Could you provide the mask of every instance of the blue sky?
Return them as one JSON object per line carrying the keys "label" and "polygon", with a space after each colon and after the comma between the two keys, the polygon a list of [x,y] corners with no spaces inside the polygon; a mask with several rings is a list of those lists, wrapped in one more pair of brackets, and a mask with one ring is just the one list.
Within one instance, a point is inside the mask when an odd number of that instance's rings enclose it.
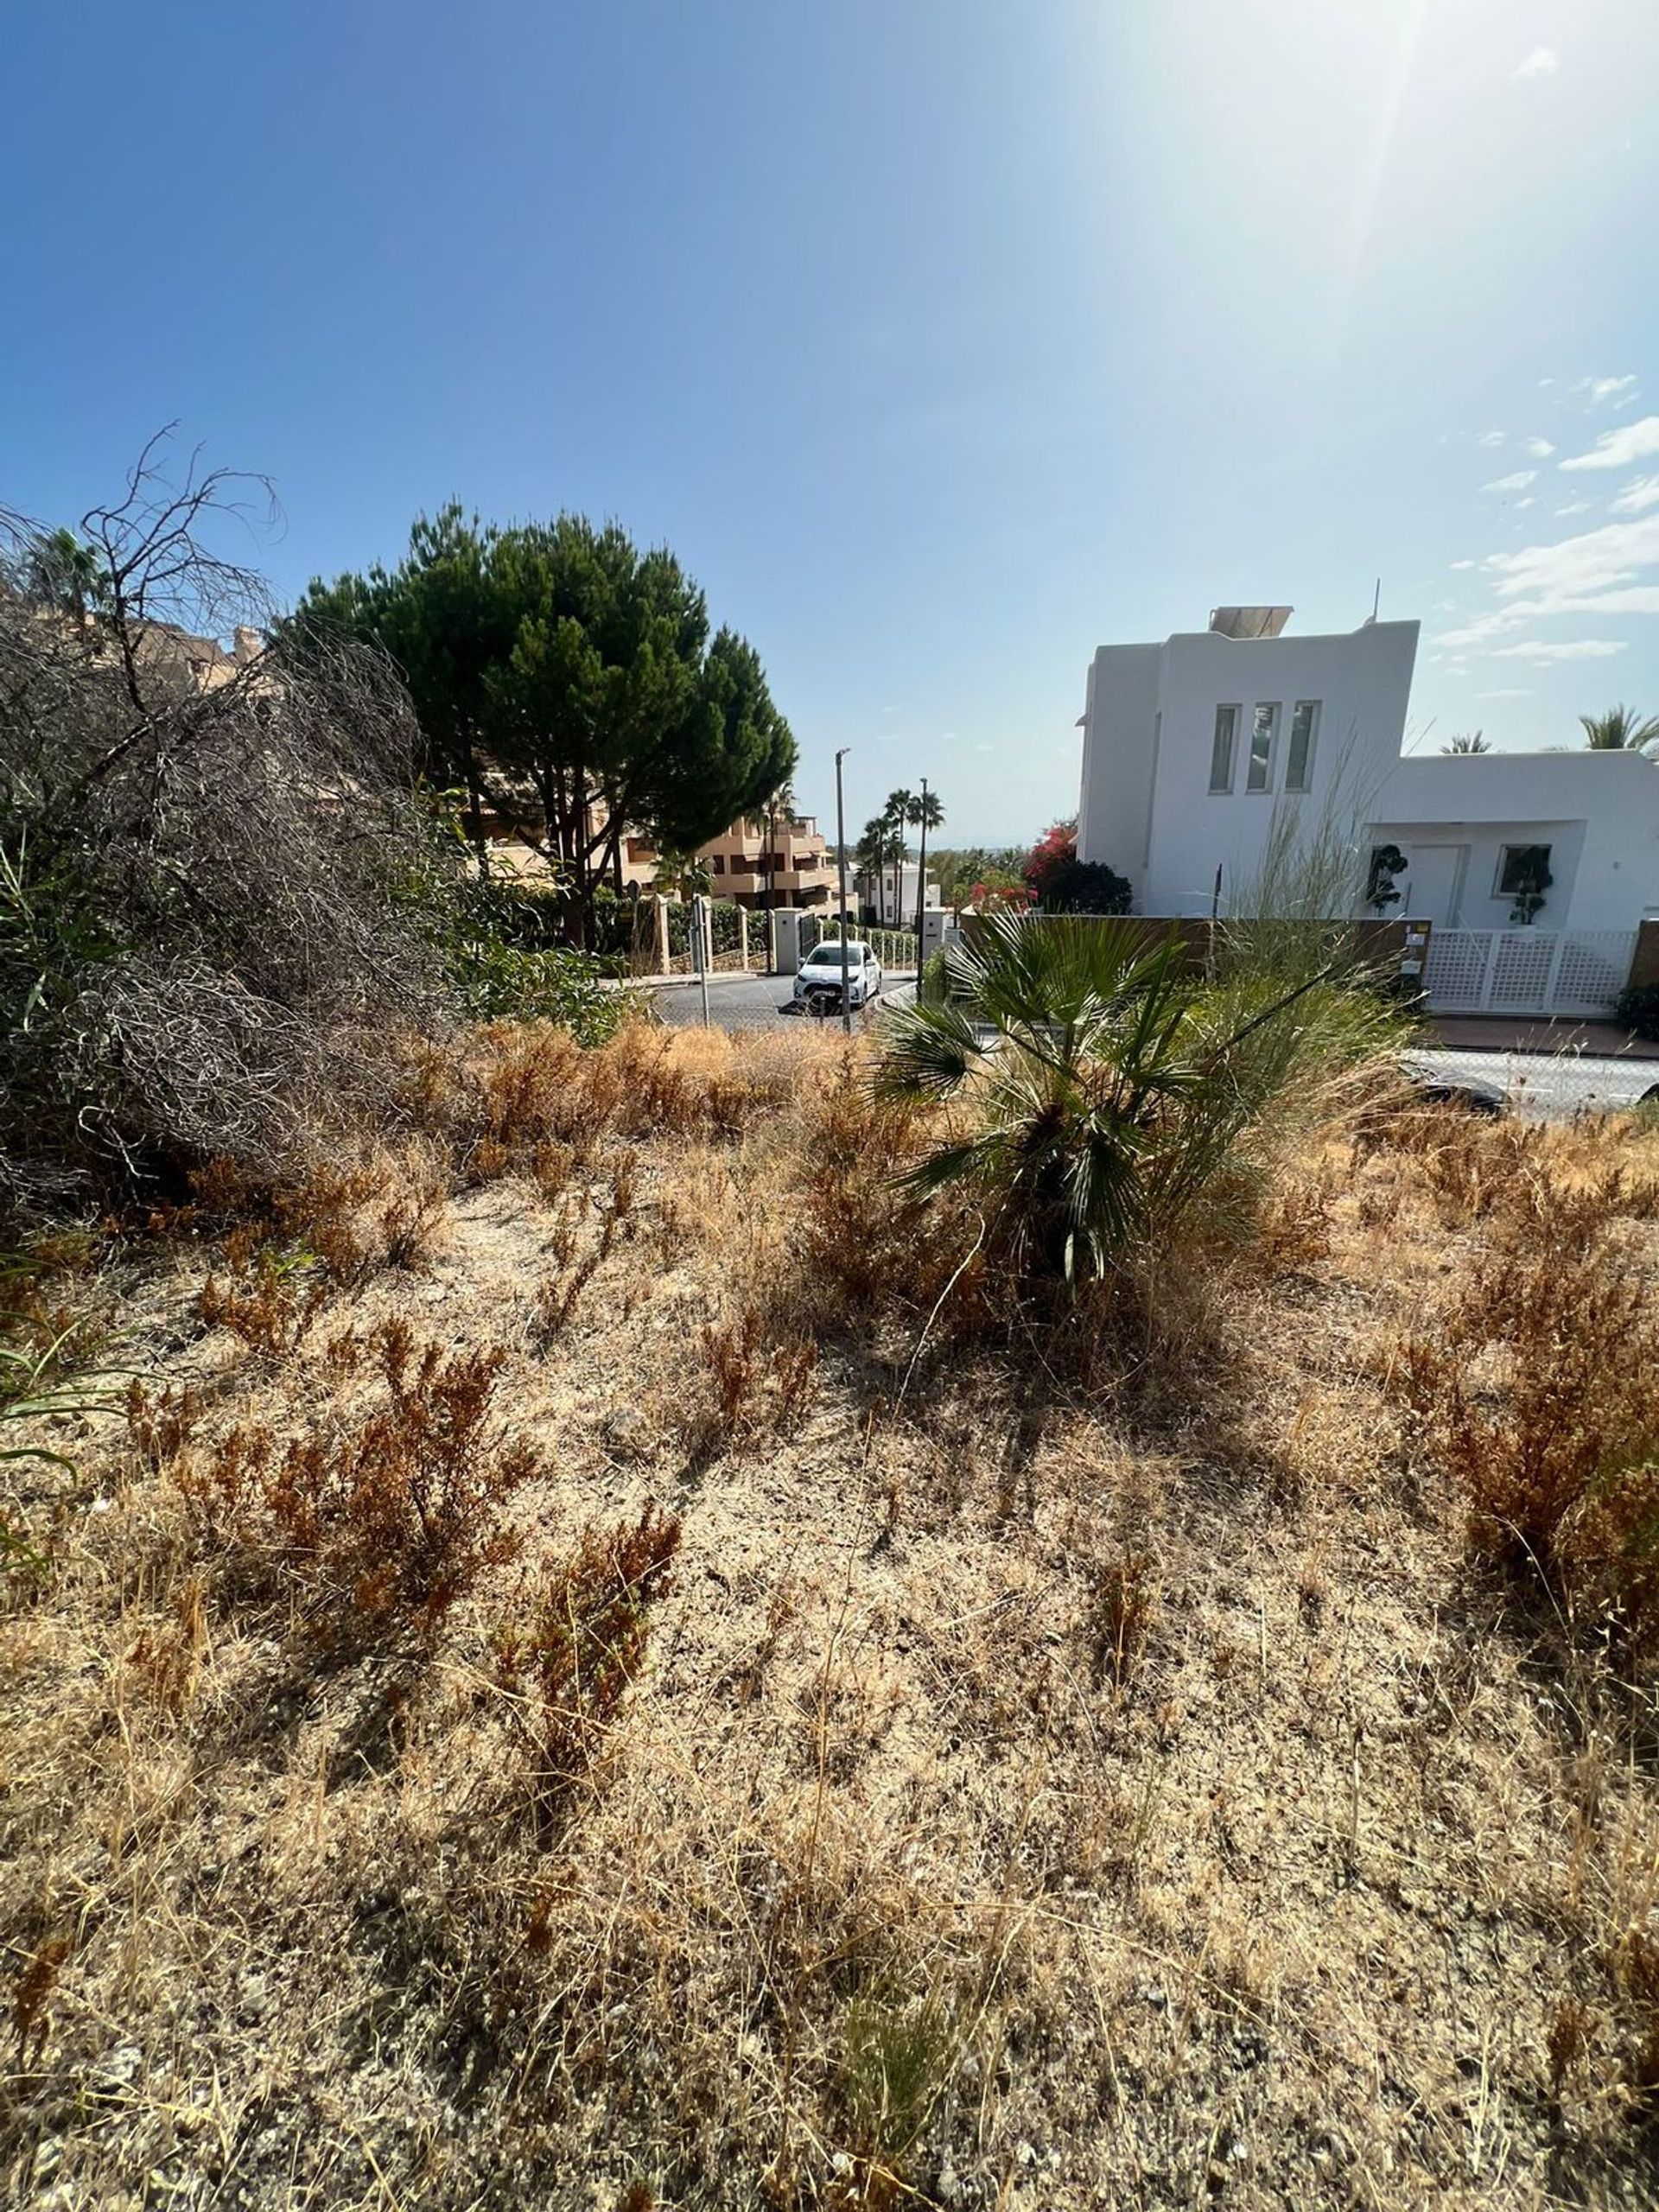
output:
{"label": "blue sky", "polygon": [[399,551],[414,512],[454,494],[496,518],[578,507],[670,543],[761,654],[802,747],[801,798],[828,817],[833,750],[844,744],[855,828],[893,785],[931,779],[957,841],[1020,842],[1074,804],[1084,668],[1096,645],[1201,626],[1214,602],[1290,601],[1298,629],[1350,627],[1371,605],[1425,623],[1412,717],[1418,744],[1479,726],[1500,746],[1573,742],[1577,713],[1626,696],[1659,712],[1659,9],[1643,0],[479,0],[108,6],[15,10],[6,47],[10,204],[0,248],[0,500],[53,521],[79,515],[166,420],[218,462],[270,474],[287,520],[258,556],[279,589]]}

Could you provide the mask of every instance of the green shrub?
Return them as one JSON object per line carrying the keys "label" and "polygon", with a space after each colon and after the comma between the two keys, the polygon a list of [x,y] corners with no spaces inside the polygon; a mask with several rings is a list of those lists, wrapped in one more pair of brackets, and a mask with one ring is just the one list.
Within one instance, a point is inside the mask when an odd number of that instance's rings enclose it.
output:
{"label": "green shrub", "polygon": [[525,952],[484,932],[471,933],[450,948],[450,972],[463,1011],[474,1020],[542,1020],[558,1024],[582,1046],[607,1041],[629,1020],[645,1018],[648,1011],[643,993],[620,984],[614,977],[612,963],[599,956],[569,950]]}
{"label": "green shrub", "polygon": [[1659,1041],[1659,983],[1628,987],[1618,997],[1614,1008],[1614,1020],[1643,1039]]}

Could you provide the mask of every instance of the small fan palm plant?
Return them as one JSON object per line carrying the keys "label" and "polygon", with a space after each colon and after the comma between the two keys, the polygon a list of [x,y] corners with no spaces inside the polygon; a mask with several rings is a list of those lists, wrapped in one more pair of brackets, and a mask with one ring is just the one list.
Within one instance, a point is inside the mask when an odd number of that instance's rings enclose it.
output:
{"label": "small fan palm plant", "polygon": [[945,956],[947,996],[891,1015],[874,1078],[877,1095],[890,1100],[949,1104],[959,1110],[942,1139],[898,1181],[920,1197],[968,1185],[986,1207],[986,1245],[1024,1278],[1081,1279],[1109,1272],[1211,1195],[1217,1224],[1238,1199],[1250,1164],[1243,1141],[1270,1106],[1296,1092],[1303,1109],[1329,1093],[1333,1077],[1374,1062],[1395,1021],[1380,997],[1334,983],[1327,971],[1291,982],[1270,974],[1242,976],[1218,988],[1189,978],[1183,944],[1173,934],[1150,943],[1133,924],[993,913]]}

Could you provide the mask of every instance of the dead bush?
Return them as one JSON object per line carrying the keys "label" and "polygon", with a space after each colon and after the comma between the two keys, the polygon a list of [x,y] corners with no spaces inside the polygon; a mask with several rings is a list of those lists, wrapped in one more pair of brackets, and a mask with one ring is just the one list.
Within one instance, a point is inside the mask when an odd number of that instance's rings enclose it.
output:
{"label": "dead bush", "polygon": [[263,1247],[254,1255],[239,1281],[210,1276],[196,1300],[199,1317],[208,1327],[223,1326],[266,1357],[279,1358],[296,1348],[327,1299],[327,1284],[304,1257]]}
{"label": "dead bush", "polygon": [[190,1384],[162,1386],[155,1391],[136,1377],[130,1385],[124,1402],[129,1440],[138,1459],[149,1471],[159,1473],[177,1461],[194,1438],[205,1412],[200,1393]]}
{"label": "dead bush", "polygon": [[[967,1210],[944,1196],[926,1206],[895,1192],[890,1179],[916,1153],[923,1120],[915,1108],[874,1100],[865,1084],[849,1081],[837,1084],[811,1101],[800,1141],[806,1172],[797,1232],[801,1281],[827,1324],[861,1320],[895,1306],[927,1315],[975,1243],[976,1225]],[[983,1282],[983,1268],[969,1265],[956,1286],[961,1307],[969,1308]]]}
{"label": "dead bush", "polygon": [[815,1339],[792,1332],[775,1336],[760,1307],[751,1300],[731,1319],[703,1324],[698,1335],[702,1358],[694,1382],[677,1389],[672,1417],[694,1458],[793,1427],[805,1414],[817,1389],[818,1349]]}
{"label": "dead bush", "polygon": [[527,1172],[557,1190],[570,1173],[592,1163],[606,1143],[664,1135],[734,1140],[796,1097],[818,1058],[804,1049],[779,1054],[774,1039],[734,1039],[717,1031],[667,1030],[632,1022],[602,1046],[583,1048],[550,1024],[517,1022],[481,1025],[454,1048],[424,1047],[416,1057],[410,1072],[409,1105],[414,1118],[446,1144],[463,1178],[482,1181],[507,1172]]}
{"label": "dead bush", "polygon": [[493,1639],[493,1675],[525,1758],[532,1803],[543,1821],[589,1774],[645,1657],[652,1605],[666,1592],[681,1538],[681,1520],[648,1503],[637,1521],[585,1532],[573,1554],[549,1571],[529,1603],[497,1625]]}
{"label": "dead bush", "polygon": [[1098,1569],[1084,1612],[1084,1627],[1096,1682],[1107,1679],[1121,1688],[1138,1669],[1159,1605],[1159,1584],[1154,1562],[1146,1554],[1132,1553]]}
{"label": "dead bush", "polygon": [[502,1437],[491,1405],[504,1354],[495,1351],[446,1355],[434,1344],[416,1350],[406,1324],[387,1324],[378,1340],[385,1402],[345,1432],[315,1433],[280,1444],[266,1427],[237,1426],[203,1463],[182,1462],[173,1477],[213,1541],[233,1547],[257,1574],[296,1587],[308,1637],[322,1646],[429,1644],[451,1608],[474,1588],[485,1570],[513,1556],[520,1539],[501,1522],[504,1503],[542,1471],[535,1452]]}
{"label": "dead bush", "polygon": [[[29,1210],[92,1185],[116,1198],[176,1190],[191,1165],[219,1154],[257,1167],[305,1156],[321,1130],[384,1116],[391,1103],[390,1011],[406,1030],[441,1011],[436,958],[409,888],[445,868],[410,794],[416,731],[406,694],[385,658],[343,646],[278,672],[263,648],[271,604],[259,579],[204,550],[228,511],[245,520],[245,483],[189,467],[168,480],[161,440],[153,440],[112,501],[86,514],[71,540],[81,575],[64,571],[58,537],[23,518],[0,514],[0,988],[10,1045],[0,1102],[0,1191]],[[214,642],[236,629],[235,656]]]}
{"label": "dead bush", "polygon": [[[569,1325],[583,1294],[612,1251],[619,1235],[628,1235],[634,1196],[634,1171],[631,1158],[620,1153],[609,1164],[609,1192],[592,1189],[578,1194],[565,1191],[558,1198],[547,1248],[552,1262],[534,1294],[530,1325],[531,1342],[537,1350],[546,1350]],[[587,1225],[597,1216],[597,1231],[589,1242],[586,1237]]]}
{"label": "dead bush", "polygon": [[1659,1357],[1650,1286],[1641,1268],[1595,1216],[1606,1193],[1561,1209],[1554,1241],[1524,1255],[1503,1245],[1480,1255],[1438,1327],[1419,1333],[1406,1344],[1402,1389],[1434,1453],[1467,1499],[1471,1541],[1485,1556],[1539,1573],[1573,1609],[1595,1613],[1651,1656],[1659,1631],[1659,1400],[1652,1387]]}

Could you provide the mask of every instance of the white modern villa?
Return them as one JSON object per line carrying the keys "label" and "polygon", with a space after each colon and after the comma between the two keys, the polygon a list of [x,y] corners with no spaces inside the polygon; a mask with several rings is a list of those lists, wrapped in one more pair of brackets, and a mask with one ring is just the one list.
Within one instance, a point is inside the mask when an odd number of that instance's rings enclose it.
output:
{"label": "white modern villa", "polygon": [[1432,1001],[1442,1011],[1603,1013],[1626,979],[1638,925],[1659,914],[1659,764],[1633,751],[1402,754],[1419,629],[1416,621],[1367,621],[1351,633],[1286,636],[1289,607],[1218,607],[1205,631],[1097,650],[1088,674],[1079,817],[1078,856],[1108,863],[1132,882],[1138,912],[1178,917],[1246,911],[1271,850],[1334,833],[1354,849],[1357,912],[1379,911],[1432,924],[1427,982]]}

